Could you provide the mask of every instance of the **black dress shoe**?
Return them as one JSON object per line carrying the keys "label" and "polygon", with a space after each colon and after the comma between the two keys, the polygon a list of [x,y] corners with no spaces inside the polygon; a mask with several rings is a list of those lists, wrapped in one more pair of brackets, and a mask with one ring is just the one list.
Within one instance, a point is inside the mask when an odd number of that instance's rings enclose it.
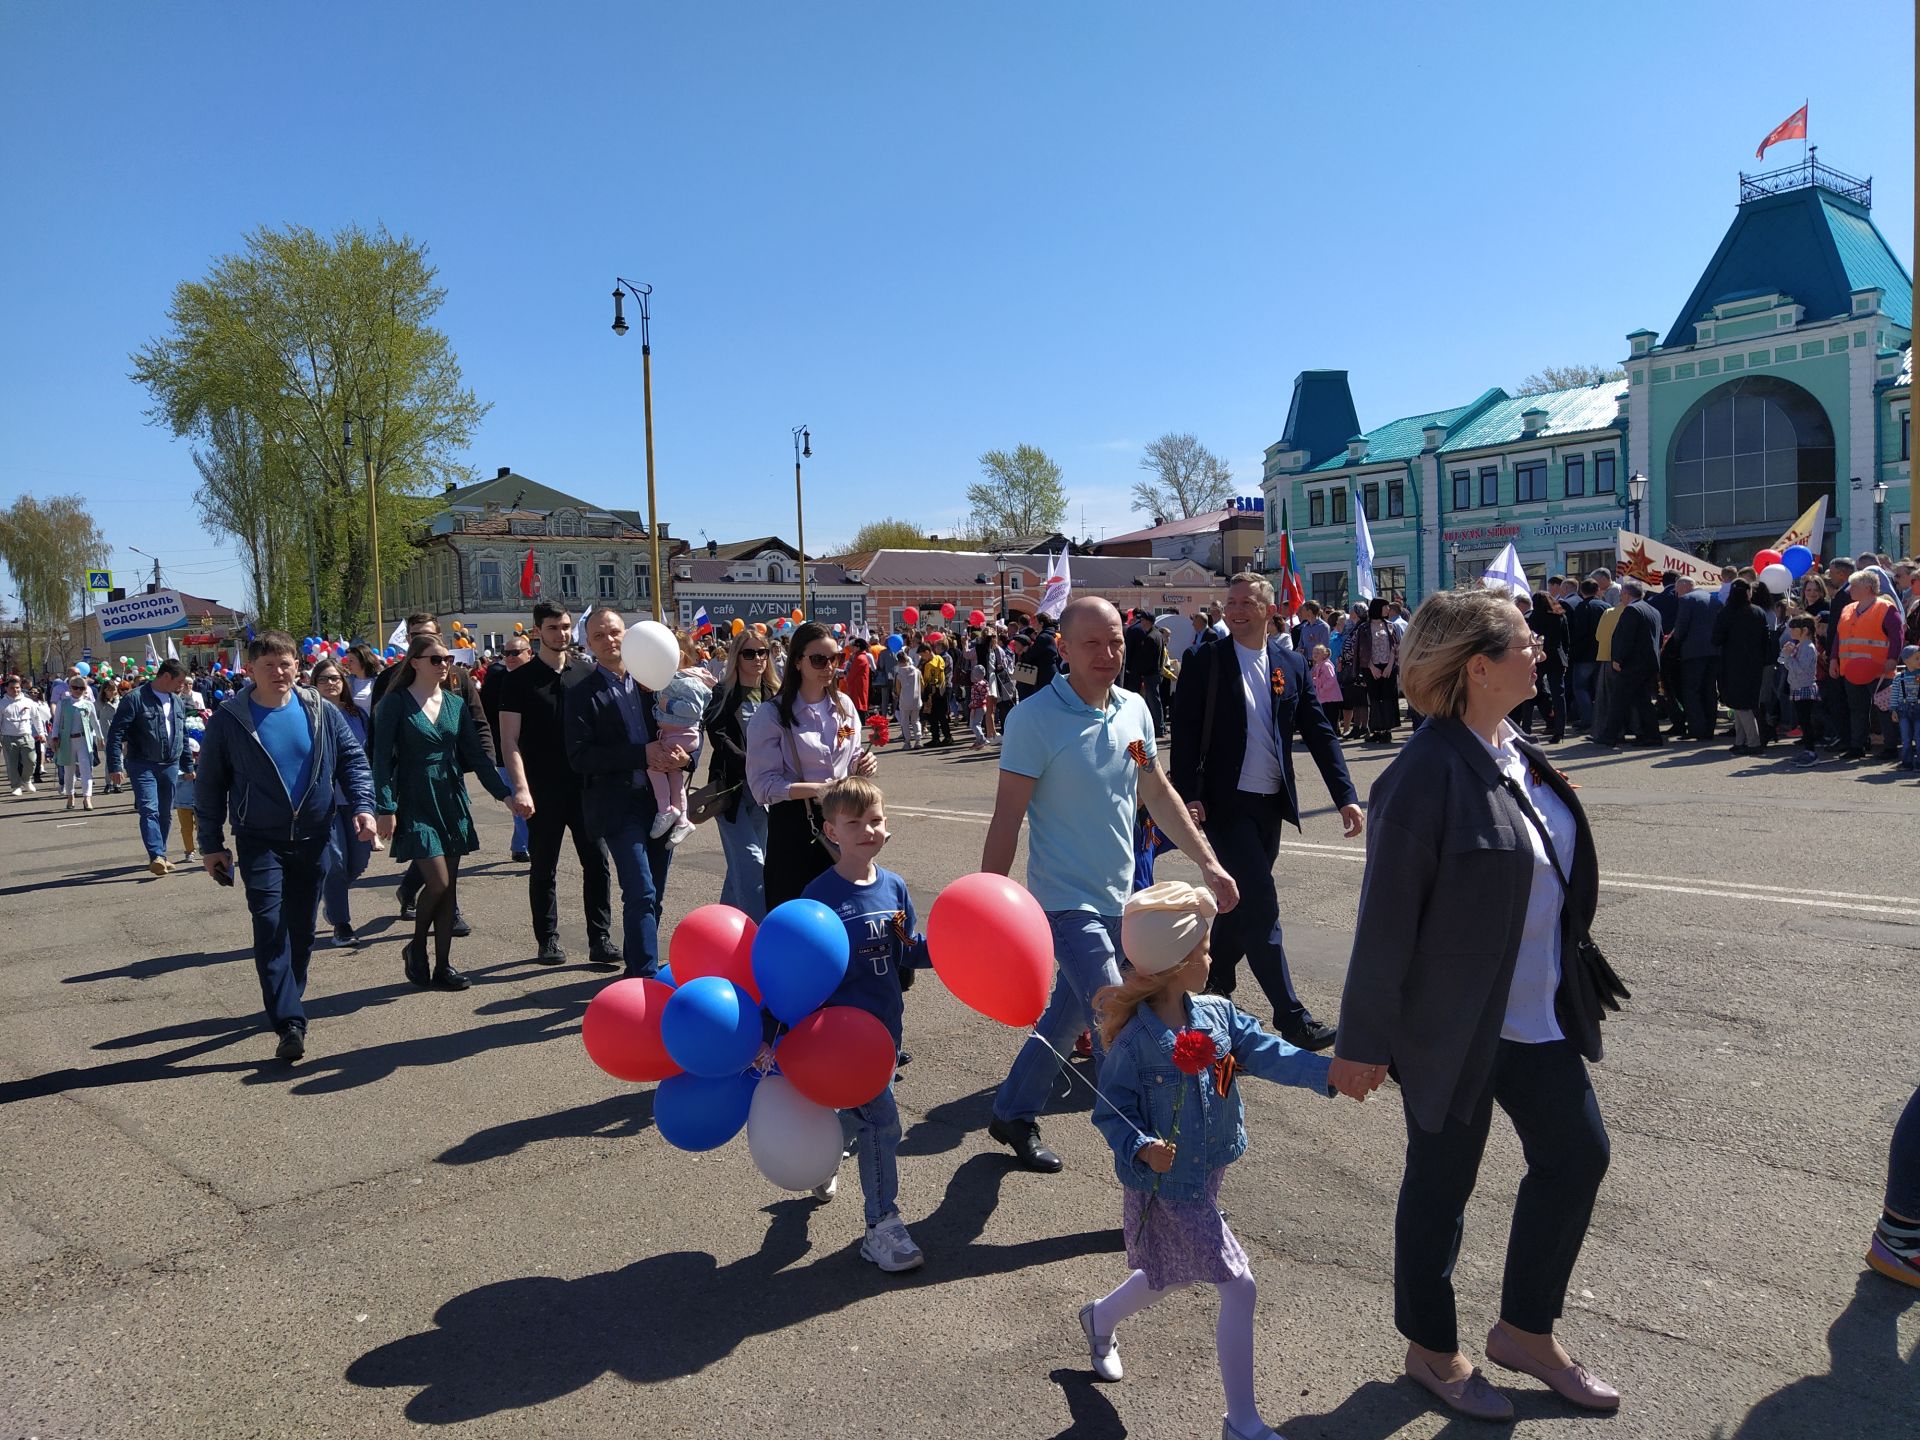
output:
{"label": "black dress shoe", "polygon": [[415,919],[417,913],[415,904],[411,901],[403,899],[400,903],[400,918],[404,921],[411,921]]}
{"label": "black dress shoe", "polygon": [[564,964],[567,958],[567,953],[556,938],[549,938],[542,941],[535,959],[539,964],[556,965]]}
{"label": "black dress shoe", "polygon": [[1040,1142],[1038,1125],[1031,1121],[1002,1121],[996,1117],[989,1123],[988,1132],[991,1138],[1011,1148],[1023,1168],[1040,1173],[1056,1173],[1064,1167],[1059,1157]]}
{"label": "black dress shoe", "polygon": [[471,983],[467,977],[450,963],[444,965],[436,966],[432,974],[432,987],[450,991],[458,991],[468,989]]}
{"label": "black dress shoe", "polygon": [[472,932],[471,928],[463,914],[456,909],[453,920],[451,935],[456,938],[463,938],[469,936]]}
{"label": "black dress shoe", "polygon": [[409,940],[403,949],[403,961],[405,978],[417,988],[426,988],[429,983],[429,968],[424,946],[416,940]]}
{"label": "black dress shoe", "polygon": [[275,1054],[277,1059],[286,1062],[295,1062],[303,1058],[305,1053],[304,1029],[297,1025],[289,1025],[282,1033]]}
{"label": "black dress shoe", "polygon": [[1299,1023],[1283,1025],[1276,1021],[1276,1030],[1284,1040],[1298,1049],[1315,1052],[1323,1051],[1334,1044],[1337,1031],[1308,1015]]}
{"label": "black dress shoe", "polygon": [[589,964],[600,968],[621,968],[624,964],[624,958],[620,949],[610,946],[593,945],[590,949]]}

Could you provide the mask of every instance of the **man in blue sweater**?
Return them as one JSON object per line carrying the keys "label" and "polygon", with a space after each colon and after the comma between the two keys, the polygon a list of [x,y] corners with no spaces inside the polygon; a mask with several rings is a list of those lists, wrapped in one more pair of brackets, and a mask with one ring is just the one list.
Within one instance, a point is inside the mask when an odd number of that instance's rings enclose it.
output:
{"label": "man in blue sweater", "polygon": [[[276,1057],[291,1062],[304,1056],[307,1021],[302,1002],[314,936],[324,854],[330,838],[337,783],[349,801],[356,837],[371,844],[375,834],[371,777],[366,756],[340,711],[311,690],[295,688],[300,663],[294,639],[281,631],[264,631],[249,644],[247,672],[251,683],[215,710],[203,733],[196,789],[196,820],[204,869],[223,885],[231,885],[237,869],[253,920],[254,956],[267,1016],[280,1037]],[[224,829],[231,817],[234,852],[228,852]]]}

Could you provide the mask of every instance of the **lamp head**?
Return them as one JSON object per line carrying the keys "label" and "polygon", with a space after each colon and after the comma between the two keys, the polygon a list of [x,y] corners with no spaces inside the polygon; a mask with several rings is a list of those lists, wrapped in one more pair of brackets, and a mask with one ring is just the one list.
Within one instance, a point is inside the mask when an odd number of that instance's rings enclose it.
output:
{"label": "lamp head", "polygon": [[613,294],[615,315],[611,327],[615,334],[623,336],[628,332],[629,328],[623,313],[623,292],[617,284]]}
{"label": "lamp head", "polygon": [[803,447],[802,452],[803,457],[807,458],[811,458],[810,439],[810,431],[803,427],[802,434],[802,443]]}

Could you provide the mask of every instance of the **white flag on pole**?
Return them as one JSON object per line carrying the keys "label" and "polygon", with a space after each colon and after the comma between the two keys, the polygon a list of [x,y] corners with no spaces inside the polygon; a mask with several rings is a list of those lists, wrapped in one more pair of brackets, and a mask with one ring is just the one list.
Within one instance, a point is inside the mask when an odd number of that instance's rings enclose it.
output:
{"label": "white flag on pole", "polygon": [[1045,590],[1037,608],[1037,613],[1042,616],[1057,619],[1071,597],[1071,585],[1069,552],[1063,550],[1057,558],[1050,555]]}
{"label": "white flag on pole", "polygon": [[584,647],[587,622],[593,612],[593,606],[590,604],[577,618],[573,631],[573,643]]}
{"label": "white flag on pole", "polygon": [[404,648],[408,641],[408,635],[406,621],[404,616],[397,621],[393,630],[389,635],[386,642],[387,646],[398,649]]}
{"label": "white flag on pole", "polygon": [[170,635],[167,641],[167,657],[172,660],[176,661],[180,658],[176,648],[174,641]]}
{"label": "white flag on pole", "polygon": [[147,669],[151,669],[157,666],[159,662],[159,658],[154,646],[151,635],[147,635],[145,642],[144,662]]}
{"label": "white flag on pole", "polygon": [[1530,594],[1531,587],[1514,545],[1511,541],[1482,574],[1482,584],[1488,588],[1504,589],[1513,594]]}
{"label": "white flag on pole", "polygon": [[1374,559],[1374,548],[1364,507],[1356,503],[1353,507],[1355,522],[1355,536],[1356,592],[1361,598],[1369,600],[1375,598]]}

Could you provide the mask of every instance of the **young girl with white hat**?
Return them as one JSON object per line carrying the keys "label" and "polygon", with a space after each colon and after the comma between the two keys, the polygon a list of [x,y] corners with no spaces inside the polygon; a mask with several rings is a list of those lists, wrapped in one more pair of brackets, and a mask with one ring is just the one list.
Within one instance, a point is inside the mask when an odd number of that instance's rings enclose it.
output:
{"label": "young girl with white hat", "polygon": [[1123,1225],[1131,1274],[1114,1292],[1081,1308],[1079,1316],[1097,1377],[1111,1381],[1123,1377],[1114,1329],[1171,1290],[1202,1282],[1218,1287],[1221,1305],[1215,1344],[1227,1405],[1222,1440],[1281,1440],[1261,1419],[1254,1396],[1253,1345],[1254,1282],[1245,1253],[1217,1204],[1223,1172],[1248,1146],[1237,1079],[1241,1072],[1331,1095],[1328,1058],[1297,1049],[1265,1030],[1226,998],[1200,994],[1208,979],[1208,933],[1217,908],[1209,890],[1169,880],[1134,893],[1124,905],[1120,942],[1132,969],[1120,985],[1102,990],[1094,999],[1106,1053],[1093,1119],[1115,1152],[1117,1177],[1126,1188]]}

